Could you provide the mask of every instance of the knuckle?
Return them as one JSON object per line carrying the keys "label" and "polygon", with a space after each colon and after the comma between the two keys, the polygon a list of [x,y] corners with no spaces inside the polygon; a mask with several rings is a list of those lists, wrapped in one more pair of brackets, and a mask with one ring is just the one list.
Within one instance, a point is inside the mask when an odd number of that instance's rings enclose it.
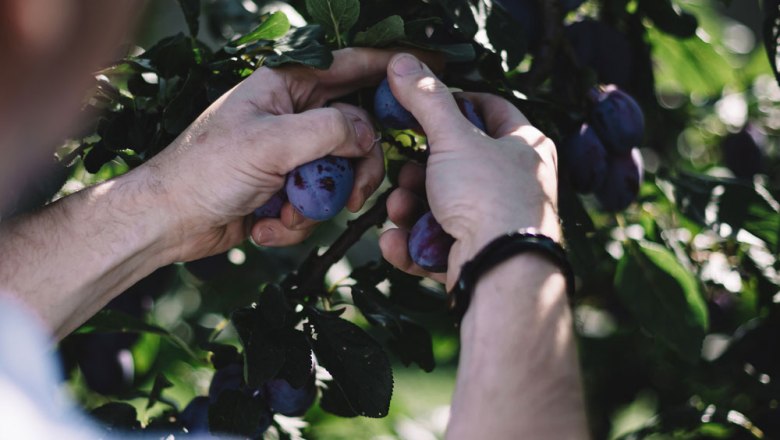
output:
{"label": "knuckle", "polygon": [[349,138],[351,134],[351,125],[345,114],[336,108],[325,108],[320,110],[317,116],[312,122],[312,126],[307,128],[320,136],[326,136],[336,143],[340,144],[346,142]]}

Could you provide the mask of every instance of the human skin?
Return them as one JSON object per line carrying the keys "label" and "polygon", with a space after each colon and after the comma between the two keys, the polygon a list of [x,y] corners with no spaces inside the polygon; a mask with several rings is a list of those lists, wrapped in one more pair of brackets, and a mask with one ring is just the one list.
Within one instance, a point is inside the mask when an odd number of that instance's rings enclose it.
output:
{"label": "human skin", "polygon": [[[387,200],[389,216],[398,228],[388,230],[381,236],[380,245],[385,256],[392,264],[412,274],[431,277],[445,283],[449,290],[454,284],[464,263],[500,234],[521,228],[533,228],[559,241],[561,235],[557,213],[557,182],[555,147],[549,139],[531,125],[515,107],[498,97],[482,94],[462,94],[473,102],[485,120],[489,136],[477,129],[462,116],[453,97],[428,68],[409,55],[398,55],[391,63],[388,74],[393,93],[405,108],[412,112],[427,133],[430,152],[427,167],[408,164],[399,175],[400,186]],[[539,255],[530,253],[512,258],[489,271],[478,283],[470,306],[462,322],[460,360],[447,435],[447,439],[499,438],[526,438],[582,439],[588,437],[581,382],[564,279],[558,268]],[[420,195],[425,190],[431,210],[444,229],[456,239],[449,256],[449,268],[446,274],[428,273],[412,262],[407,249],[408,231],[425,207]]]}
{"label": "human skin", "polygon": [[356,212],[382,181],[384,174],[382,153],[375,141],[375,133],[367,113],[357,107],[338,103],[322,108],[328,102],[361,87],[380,82],[393,52],[367,49],[346,49],[335,53],[332,68],[323,71],[302,67],[273,69],[263,68],[216,101],[174,143],[144,165],[124,175],[62,199],[37,212],[0,223],[0,285],[34,309],[60,338],[79,326],[122,291],[157,268],[178,261],[189,261],[223,252],[250,236],[261,246],[283,246],[299,242],[309,235],[317,222],[301,217],[288,203],[282,208],[281,217],[256,220],[250,214],[278,191],[284,183],[286,174],[297,166],[327,155],[356,158],[354,187],[346,208]]}

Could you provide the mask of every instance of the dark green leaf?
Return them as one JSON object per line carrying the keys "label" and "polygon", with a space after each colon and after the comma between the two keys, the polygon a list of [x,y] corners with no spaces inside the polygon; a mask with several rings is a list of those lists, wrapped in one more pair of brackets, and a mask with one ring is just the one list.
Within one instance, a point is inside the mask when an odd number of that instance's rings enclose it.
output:
{"label": "dark green leaf", "polygon": [[325,30],[327,34],[339,39],[353,27],[358,19],[360,11],[360,4],[358,0],[306,0],[306,7],[308,12],[312,17],[315,23],[320,24]]}
{"label": "dark green leaf", "polygon": [[438,0],[437,3],[439,3],[443,12],[457,27],[464,36],[471,39],[478,31],[478,26],[468,0]]}
{"label": "dark green leaf", "polygon": [[232,43],[231,46],[239,46],[251,43],[260,40],[275,40],[285,35],[290,29],[290,22],[286,15],[282,12],[278,11],[269,16],[256,28],[247,34]]}
{"label": "dark green leaf", "polygon": [[684,268],[672,253],[662,246],[647,242],[629,242],[626,246],[625,254],[618,264],[615,280],[616,293],[626,308],[631,311],[641,326],[651,335],[675,351],[683,358],[694,363],[699,358],[702,341],[708,326],[708,313],[706,304],[700,292],[697,280],[688,270]]}
{"label": "dark green leaf", "polygon": [[687,12],[676,9],[670,0],[642,0],[639,5],[639,10],[648,17],[659,30],[679,38],[689,38],[695,35],[698,24],[696,17]]}
{"label": "dark green leaf", "polygon": [[405,37],[404,22],[402,18],[397,15],[393,15],[384,19],[367,29],[366,31],[357,33],[353,42],[354,46],[379,47],[383,47],[392,44]]}
{"label": "dark green leaf", "polygon": [[435,361],[433,353],[433,347],[431,335],[426,329],[404,316],[401,316],[401,331],[388,342],[390,349],[400,358],[402,363],[407,366],[413,362],[419,365],[425,372],[431,372],[435,367]]}
{"label": "dark green leaf", "polygon": [[257,433],[271,415],[265,403],[262,399],[252,397],[238,390],[226,390],[219,394],[218,398],[209,408],[208,415],[210,431],[215,434],[231,434],[239,436],[255,438]]}
{"label": "dark green leaf", "polygon": [[148,398],[147,409],[151,408],[157,402],[161,396],[164,389],[172,387],[174,385],[162,374],[158,374],[155,379],[153,386]]}
{"label": "dark green leaf", "polygon": [[780,213],[777,209],[777,201],[773,200],[768,191],[762,188],[758,191],[752,187],[735,184],[725,186],[723,194],[719,197],[717,205],[719,207],[718,214],[719,221],[729,224],[735,232],[742,228],[764,241],[773,252],[778,252],[780,243],[778,237],[780,230]]}
{"label": "dark green leaf", "polygon": [[250,308],[243,308],[232,313],[231,320],[238,333],[240,339],[244,348],[247,382],[251,386],[259,386],[269,380],[274,378],[281,369],[285,361],[285,352],[279,341],[264,324],[262,316],[257,309]]}
{"label": "dark green leaf", "polygon": [[179,92],[168,104],[163,111],[163,126],[166,131],[173,135],[177,135],[189,126],[205,108],[207,103],[206,96],[206,90],[203,81],[203,77],[201,73],[197,71],[192,71]]}
{"label": "dark green leaf", "polygon": [[177,0],[184,15],[191,35],[195,38],[199,31],[200,1],[200,0]]}
{"label": "dark green leaf", "polygon": [[292,329],[280,335],[280,340],[283,345],[285,363],[276,377],[284,379],[295,388],[302,388],[310,379],[313,366],[311,347],[304,333],[297,330]]}
{"label": "dark green leaf", "polygon": [[333,377],[335,385],[342,391],[351,409],[357,414],[368,417],[383,417],[387,415],[393,388],[392,372],[389,360],[379,344],[355,324],[335,316],[312,310],[309,314],[310,322],[307,326],[311,344],[318,359]]}
{"label": "dark green leaf", "polygon": [[510,68],[519,65],[524,58],[528,49],[528,44],[524,32],[517,32],[517,24],[502,7],[492,7],[485,23],[485,29],[490,42],[498,53],[506,51],[506,61]]}
{"label": "dark green leaf", "polygon": [[149,64],[153,68],[164,78],[170,78],[176,76],[186,77],[191,67],[197,63],[195,51],[193,47],[192,40],[181,33],[161,40],[149,49],[138,58],[149,60]]}
{"label": "dark green leaf", "polygon": [[340,417],[356,417],[359,415],[352,407],[340,387],[332,381],[326,383],[327,387],[322,390],[322,395],[320,399],[320,405],[323,410]]}
{"label": "dark green leaf", "polygon": [[276,44],[275,49],[276,53],[268,56],[265,60],[265,66],[274,67],[289,63],[306,65],[321,69],[329,68],[333,60],[332,52],[318,41],[324,36],[323,28],[318,25],[310,25],[299,28],[293,30]]}
{"label": "dark green leaf", "polygon": [[206,348],[211,353],[210,360],[214,368],[218,370],[232,364],[242,362],[243,357],[239,353],[236,347],[229,345],[214,343],[210,343]]}
{"label": "dark green leaf", "polygon": [[132,405],[122,402],[112,402],[101,406],[91,411],[91,415],[105,425],[108,430],[132,430],[140,428],[140,424],[137,419],[137,413],[135,409]]}
{"label": "dark green leaf", "polygon": [[284,291],[277,285],[273,284],[269,284],[263,291],[258,302],[257,307],[260,313],[261,318],[268,327],[274,329],[278,329],[284,326],[287,316],[290,311]]}

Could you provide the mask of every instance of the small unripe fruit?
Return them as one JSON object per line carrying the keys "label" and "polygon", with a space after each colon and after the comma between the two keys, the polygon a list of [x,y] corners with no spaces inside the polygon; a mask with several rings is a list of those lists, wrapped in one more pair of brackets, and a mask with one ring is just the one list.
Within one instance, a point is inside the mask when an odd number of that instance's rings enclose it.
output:
{"label": "small unripe fruit", "polygon": [[286,194],[291,204],[302,214],[308,218],[319,221],[327,220],[338,214],[345,206],[352,191],[354,180],[354,173],[352,164],[348,159],[331,156],[327,156],[298,167],[288,175],[286,185]]}
{"label": "small unripe fruit", "polygon": [[408,248],[411,257],[414,262],[422,268],[431,272],[443,272],[447,271],[449,252],[455,240],[441,226],[433,216],[430,211],[421,217],[412,228],[409,235]]}
{"label": "small unripe fruit", "polygon": [[618,156],[609,156],[605,181],[595,192],[597,198],[605,211],[614,212],[621,211],[628,207],[637,197],[643,177],[643,165],[641,154],[638,149],[634,148],[630,154]]}
{"label": "small unripe fruit", "polygon": [[606,177],[607,167],[607,153],[605,147],[592,128],[584,123],[577,133],[568,137],[564,142],[561,149],[561,160],[562,166],[567,173],[574,189],[581,193],[589,193],[602,185]]}
{"label": "small unripe fruit", "polygon": [[610,152],[616,155],[626,155],[635,147],[639,146],[644,136],[644,115],[637,102],[630,96],[613,85],[592,89],[589,96],[594,104],[591,115],[591,125]]}

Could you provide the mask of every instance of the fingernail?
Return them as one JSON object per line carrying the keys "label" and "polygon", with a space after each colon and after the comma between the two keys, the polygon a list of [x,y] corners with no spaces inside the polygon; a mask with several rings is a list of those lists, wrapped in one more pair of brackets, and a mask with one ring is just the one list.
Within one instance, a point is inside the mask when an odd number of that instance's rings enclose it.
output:
{"label": "fingernail", "polygon": [[273,242],[275,234],[270,228],[266,228],[259,230],[255,239],[256,243],[259,245],[266,245]]}
{"label": "fingernail", "polygon": [[374,143],[375,135],[373,127],[363,120],[361,118],[353,120],[356,132],[358,144],[360,148],[367,151],[372,147]]}
{"label": "fingernail", "polygon": [[401,76],[405,76],[417,73],[422,70],[422,64],[414,57],[410,55],[405,54],[397,57],[394,61],[392,65],[392,69],[395,74]]}
{"label": "fingernail", "polygon": [[298,213],[296,209],[293,209],[292,217],[291,219],[290,228],[293,228],[297,226],[303,222],[303,216],[302,216]]}

